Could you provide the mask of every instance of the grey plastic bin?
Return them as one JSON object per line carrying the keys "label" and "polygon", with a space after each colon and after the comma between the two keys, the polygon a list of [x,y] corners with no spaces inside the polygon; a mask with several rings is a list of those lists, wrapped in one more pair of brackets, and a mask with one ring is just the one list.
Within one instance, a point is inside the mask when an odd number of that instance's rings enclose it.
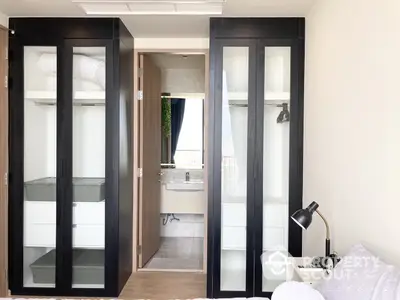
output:
{"label": "grey plastic bin", "polygon": [[[104,250],[74,249],[73,252],[73,284],[104,284]],[[52,250],[41,257],[30,265],[33,275],[33,281],[40,284],[55,283],[55,265],[56,257],[55,250]]]}
{"label": "grey plastic bin", "polygon": [[[105,200],[105,178],[73,178],[73,202],[97,202]],[[25,182],[25,187],[26,199],[29,201],[56,201],[56,178],[52,177],[47,178],[43,178],[31,181]]]}

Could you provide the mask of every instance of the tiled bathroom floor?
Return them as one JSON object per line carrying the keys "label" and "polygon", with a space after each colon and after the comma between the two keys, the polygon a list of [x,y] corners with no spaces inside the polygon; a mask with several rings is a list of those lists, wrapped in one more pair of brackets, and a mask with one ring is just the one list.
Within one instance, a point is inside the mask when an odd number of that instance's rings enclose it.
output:
{"label": "tiled bathroom floor", "polygon": [[144,268],[151,269],[172,269],[195,270],[203,270],[203,238],[170,237],[163,237],[161,241],[161,245],[159,250]]}

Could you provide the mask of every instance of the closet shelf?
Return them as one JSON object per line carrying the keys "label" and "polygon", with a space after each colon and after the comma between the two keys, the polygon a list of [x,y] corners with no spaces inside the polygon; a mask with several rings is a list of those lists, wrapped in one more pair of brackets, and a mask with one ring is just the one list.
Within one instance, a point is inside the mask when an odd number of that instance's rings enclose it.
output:
{"label": "closet shelf", "polygon": [[[105,91],[76,91],[74,94],[73,104],[79,106],[88,106],[101,105],[105,105]],[[27,91],[25,94],[25,99],[30,100],[34,102],[38,105],[56,105],[57,91]]]}
{"label": "closet shelf", "polygon": [[[279,103],[288,102],[290,101],[290,92],[270,92],[266,91],[264,100],[270,102],[275,102],[279,104]],[[229,102],[234,101],[243,101],[248,102],[248,93],[246,92],[228,92],[228,96]]]}

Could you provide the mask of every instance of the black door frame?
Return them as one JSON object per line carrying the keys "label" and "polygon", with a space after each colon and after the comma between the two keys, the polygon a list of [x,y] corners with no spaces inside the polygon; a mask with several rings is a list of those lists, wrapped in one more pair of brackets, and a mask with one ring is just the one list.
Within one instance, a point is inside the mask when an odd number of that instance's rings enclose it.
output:
{"label": "black door frame", "polygon": [[[256,127],[255,118],[249,117],[255,114],[256,106],[256,41],[248,39],[237,40],[227,39],[220,39],[213,42],[212,47],[213,51],[210,54],[210,78],[215,84],[211,83],[209,121],[210,119],[209,144],[210,161],[209,188],[209,209],[208,234],[209,238],[208,243],[208,252],[207,295],[212,295],[213,298],[244,297],[251,297],[253,293],[253,285],[252,281],[254,270],[254,256],[253,249],[254,238],[253,234],[254,222],[254,169],[255,139]],[[221,207],[222,203],[221,194],[221,172],[222,150],[222,102],[223,58],[223,47],[247,47],[249,51],[248,82],[248,117],[247,161],[247,189],[246,218],[247,222],[246,233],[246,291],[223,291],[220,289],[221,279],[221,231],[222,227],[221,222],[222,212]]]}
{"label": "black door frame", "polygon": [[[263,193],[263,161],[264,153],[263,149],[264,141],[264,117],[265,54],[265,47],[290,47],[290,107],[290,118],[289,173],[289,216],[302,207],[302,174],[303,170],[302,166],[303,148],[303,93],[300,88],[303,84],[304,64],[302,68],[302,55],[300,42],[292,39],[259,39],[257,42],[257,104],[256,117],[257,123],[255,163],[256,169],[255,182],[255,214],[254,218],[255,226],[255,275],[254,279],[255,287],[255,296],[262,297],[271,297],[273,292],[262,292],[262,281],[263,277],[261,260],[261,256],[263,252],[263,221],[264,216]],[[302,232],[300,227],[288,218],[288,252],[294,257],[301,257],[302,253]]]}
{"label": "black door frame", "polygon": [[[291,46],[291,101],[289,189],[289,214],[302,207],[303,159],[303,111],[304,77],[304,42],[305,18],[211,18],[210,25],[210,64],[209,149],[209,164],[210,168],[208,174],[208,250],[207,298],[269,296],[273,293],[262,292],[262,269],[260,257],[262,253],[263,207],[263,190],[262,170],[263,163],[264,75],[264,50],[259,50],[266,46]],[[253,58],[251,54],[249,60],[249,78],[253,69],[254,74],[252,78],[256,83],[249,82],[249,115],[254,113],[254,121],[248,121],[249,129],[248,144],[253,137],[254,143],[248,147],[248,157],[247,242],[247,249],[246,292],[220,291],[221,235],[221,142],[222,134],[221,130],[222,108],[222,46],[251,46],[257,49]],[[302,230],[289,221],[289,252],[294,256],[302,256]],[[250,87],[255,84],[253,95]],[[250,161],[251,153],[255,159]],[[258,100],[251,104],[253,98]],[[250,177],[254,182],[249,183]],[[252,127],[254,132],[249,132]]]}

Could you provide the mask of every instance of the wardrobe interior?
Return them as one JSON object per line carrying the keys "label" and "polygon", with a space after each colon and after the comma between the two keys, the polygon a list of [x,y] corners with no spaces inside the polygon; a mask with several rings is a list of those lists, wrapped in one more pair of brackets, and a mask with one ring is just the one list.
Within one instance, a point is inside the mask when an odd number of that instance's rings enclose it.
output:
{"label": "wardrobe interior", "polygon": [[[246,234],[247,218],[248,154],[248,115],[254,116],[253,112],[248,112],[249,102],[256,99],[249,99],[249,47],[223,47],[222,98],[222,144],[221,189],[221,273],[220,277],[221,291],[242,291],[246,289],[246,255],[247,244]],[[265,47],[265,54],[264,110],[263,175],[263,253],[273,253],[278,250],[286,252],[288,248],[289,158],[290,88],[290,47]],[[264,274],[263,279],[263,285],[265,290],[273,289],[275,285],[279,285],[282,281],[273,274]]]}
{"label": "wardrobe interior", "polygon": [[[25,287],[55,287],[56,208],[57,134],[57,73],[63,70],[57,70],[57,47],[24,46],[24,202],[23,275]],[[73,47],[73,210],[73,276],[72,281],[73,287],[94,288],[104,288],[105,186],[105,84],[106,77],[105,66],[105,47]]]}

